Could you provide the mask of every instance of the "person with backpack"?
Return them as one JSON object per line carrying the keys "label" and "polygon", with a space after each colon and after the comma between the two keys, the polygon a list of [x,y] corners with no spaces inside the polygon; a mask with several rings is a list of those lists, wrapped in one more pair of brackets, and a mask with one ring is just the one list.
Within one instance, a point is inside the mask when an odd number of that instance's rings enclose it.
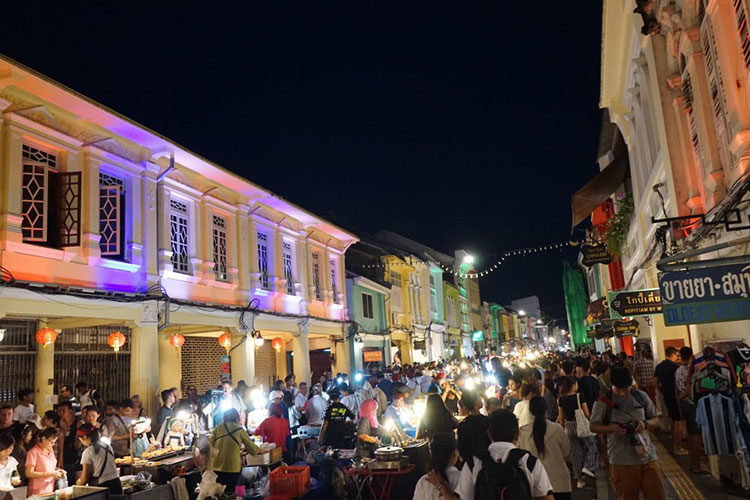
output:
{"label": "person with backpack", "polygon": [[481,458],[473,457],[473,467],[469,468],[467,464],[463,466],[456,491],[462,500],[496,500],[500,498],[507,500],[555,500],[552,494],[553,488],[543,464],[527,451],[517,448],[515,444],[519,438],[518,420],[509,410],[496,410],[489,415],[489,431],[492,442]]}
{"label": "person with backpack", "polygon": [[84,449],[81,457],[82,473],[76,484],[81,486],[88,485],[108,488],[110,494],[123,494],[123,488],[117,470],[114,452],[111,446],[101,441],[98,429],[90,424],[84,424],[77,429],[77,437]]}
{"label": "person with backpack", "polygon": [[436,498],[441,498],[447,500],[457,500],[458,496],[455,493],[461,474],[455,466],[459,456],[456,441],[452,434],[436,434],[430,443],[430,469],[428,473],[422,476],[416,485],[413,500],[432,500]]}
{"label": "person with backpack", "polygon": [[638,500],[640,492],[649,500],[665,500],[665,492],[654,446],[646,429],[656,427],[659,422],[655,406],[646,393],[632,387],[633,378],[625,367],[613,368],[611,373],[612,388],[596,401],[591,415],[590,428],[592,432],[607,435],[607,448],[610,467],[612,485],[620,500]]}

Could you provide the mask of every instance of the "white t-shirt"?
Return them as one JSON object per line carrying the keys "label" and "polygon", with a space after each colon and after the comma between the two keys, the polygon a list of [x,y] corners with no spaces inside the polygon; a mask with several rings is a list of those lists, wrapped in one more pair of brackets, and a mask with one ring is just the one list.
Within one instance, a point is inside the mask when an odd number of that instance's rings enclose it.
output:
{"label": "white t-shirt", "polygon": [[13,420],[23,424],[27,422],[28,417],[34,414],[34,406],[35,405],[31,404],[27,407],[19,404],[20,405],[16,406],[13,412]]}
{"label": "white t-shirt", "polygon": [[517,418],[519,423],[518,424],[520,428],[532,422],[533,424],[534,418],[529,409],[530,401],[522,400],[516,404],[513,413]]}
{"label": "white t-shirt", "polygon": [[14,488],[11,483],[11,478],[13,473],[17,471],[18,462],[13,456],[9,456],[5,465],[0,464],[0,490],[9,490]]}
{"label": "white t-shirt", "polygon": [[[553,488],[546,471],[541,461],[538,459],[535,465],[533,471],[529,471],[526,466],[529,455],[525,455],[519,462],[519,464],[526,474],[529,482],[532,497],[541,497],[545,496],[553,490]],[[466,463],[460,473],[459,485],[455,491],[460,496],[461,500],[474,500],[475,487],[478,476],[482,466],[481,460],[473,458],[474,462],[473,469],[470,469]],[[494,460],[504,462],[512,449],[516,448],[513,443],[503,442],[493,442],[488,449],[490,455]]]}
{"label": "white t-shirt", "polygon": [[100,484],[114,479],[118,477],[114,459],[114,454],[111,448],[100,447],[99,452],[95,453],[93,446],[88,446],[82,453],[81,464],[91,464],[92,469],[90,481],[98,473],[100,473],[98,482]]}
{"label": "white t-shirt", "polygon": [[307,395],[304,395],[300,393],[299,393],[295,396],[294,401],[294,407],[301,411],[304,405],[307,401],[308,399]]}
{"label": "white t-shirt", "polygon": [[317,424],[321,424],[325,412],[327,407],[327,403],[322,396],[316,394],[308,401],[307,408],[308,425]]}
{"label": "white t-shirt", "polygon": [[[428,481],[428,475],[426,474],[421,477],[416,486],[413,498],[413,500],[433,500],[440,497],[440,493],[438,488]],[[449,487],[452,491],[456,492],[459,484],[460,472],[456,467],[448,467],[445,472],[448,479]]]}

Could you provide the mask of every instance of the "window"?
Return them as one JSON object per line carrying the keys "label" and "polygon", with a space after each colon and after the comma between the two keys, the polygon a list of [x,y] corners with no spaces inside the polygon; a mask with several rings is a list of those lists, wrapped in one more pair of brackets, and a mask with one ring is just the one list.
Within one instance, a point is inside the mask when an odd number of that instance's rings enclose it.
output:
{"label": "window", "polygon": [[435,289],[436,288],[431,288],[430,291],[430,295],[431,301],[430,306],[432,314],[433,313],[437,313],[437,293]]}
{"label": "window", "polygon": [[706,16],[701,27],[701,36],[703,48],[704,59],[713,109],[713,116],[721,161],[725,169],[731,168],[734,164],[734,158],[729,149],[729,138],[730,134],[726,111],[727,106],[717,49],[711,19]]}
{"label": "window", "polygon": [[100,172],[99,177],[99,213],[100,251],[102,256],[121,260],[125,258],[124,247],[124,235],[125,193],[124,184],[122,180],[113,176]]}
{"label": "window", "polygon": [[337,283],[336,262],[333,258],[329,261],[330,267],[331,289],[334,304],[335,303],[338,304],[338,294]]}
{"label": "window", "polygon": [[260,277],[260,283],[262,288],[268,290],[270,289],[270,283],[268,270],[269,265],[268,237],[264,232],[257,232],[258,250],[258,262]]}
{"label": "window", "polygon": [[366,293],[362,293],[362,303],[363,317],[367,319],[374,319],[373,299],[372,295]]}
{"label": "window", "polygon": [[283,261],[284,277],[286,281],[286,290],[289,295],[294,295],[294,285],[293,262],[293,251],[291,242],[285,241],[283,243]]}
{"label": "window", "polygon": [[390,283],[394,286],[401,287],[401,274],[395,271],[390,271],[390,280],[389,278]]}
{"label": "window", "polygon": [[58,159],[56,154],[23,144],[22,149],[22,236],[24,242],[40,244],[56,247],[76,246],[80,244],[80,210],[81,176],[80,172],[59,173],[58,168]]}
{"label": "window", "polygon": [[737,30],[739,37],[740,45],[746,68],[750,69],[750,33],[748,29],[747,17],[745,5],[745,0],[733,0],[737,24]]}
{"label": "window", "polygon": [[218,281],[228,281],[227,262],[227,244],[226,221],[223,217],[214,215],[213,218],[213,249],[214,269],[215,279]]}
{"label": "window", "polygon": [[454,297],[449,297],[446,302],[447,316],[447,320],[450,327],[456,328],[458,327],[457,323],[456,310],[456,305]]}
{"label": "window", "polygon": [[178,200],[170,199],[170,237],[172,254],[171,259],[174,271],[186,274],[190,274],[189,255],[189,244],[188,236],[189,232],[188,211],[188,204]]}
{"label": "window", "polygon": [[311,254],[312,258],[312,265],[313,283],[315,294],[315,298],[318,300],[322,300],[322,292],[320,284],[320,274],[319,255],[314,252]]}

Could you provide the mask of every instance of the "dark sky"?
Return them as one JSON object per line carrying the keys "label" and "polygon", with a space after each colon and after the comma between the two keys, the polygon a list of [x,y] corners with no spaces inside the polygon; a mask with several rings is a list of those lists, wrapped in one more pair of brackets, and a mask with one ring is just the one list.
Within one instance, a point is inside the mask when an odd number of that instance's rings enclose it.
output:
{"label": "dark sky", "polygon": [[[357,232],[389,228],[447,253],[463,247],[477,254],[480,270],[496,252],[566,240],[570,232],[570,194],[596,173],[601,15],[600,1],[579,8],[569,2],[493,2],[474,7],[468,2],[284,2],[269,0],[234,8],[217,1],[167,8],[154,1],[139,10],[135,4],[104,2],[52,10],[38,2],[9,2],[1,34],[4,54],[100,102],[298,204]],[[560,259],[576,257],[571,250],[508,260],[506,267],[479,281],[483,299],[506,303],[515,298],[537,293],[551,317],[564,317]]]}

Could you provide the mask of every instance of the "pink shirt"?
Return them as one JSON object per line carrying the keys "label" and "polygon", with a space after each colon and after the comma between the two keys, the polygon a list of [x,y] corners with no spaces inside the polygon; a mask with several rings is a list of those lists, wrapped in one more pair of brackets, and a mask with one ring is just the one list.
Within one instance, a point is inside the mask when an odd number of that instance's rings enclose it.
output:
{"label": "pink shirt", "polygon": [[[53,448],[49,448],[46,454],[37,444],[27,452],[26,459],[26,466],[32,466],[34,471],[39,472],[54,472],[57,466],[57,460]],[[56,478],[52,477],[45,478],[33,478],[29,479],[28,490],[28,496],[34,495],[51,493],[54,491]]]}

